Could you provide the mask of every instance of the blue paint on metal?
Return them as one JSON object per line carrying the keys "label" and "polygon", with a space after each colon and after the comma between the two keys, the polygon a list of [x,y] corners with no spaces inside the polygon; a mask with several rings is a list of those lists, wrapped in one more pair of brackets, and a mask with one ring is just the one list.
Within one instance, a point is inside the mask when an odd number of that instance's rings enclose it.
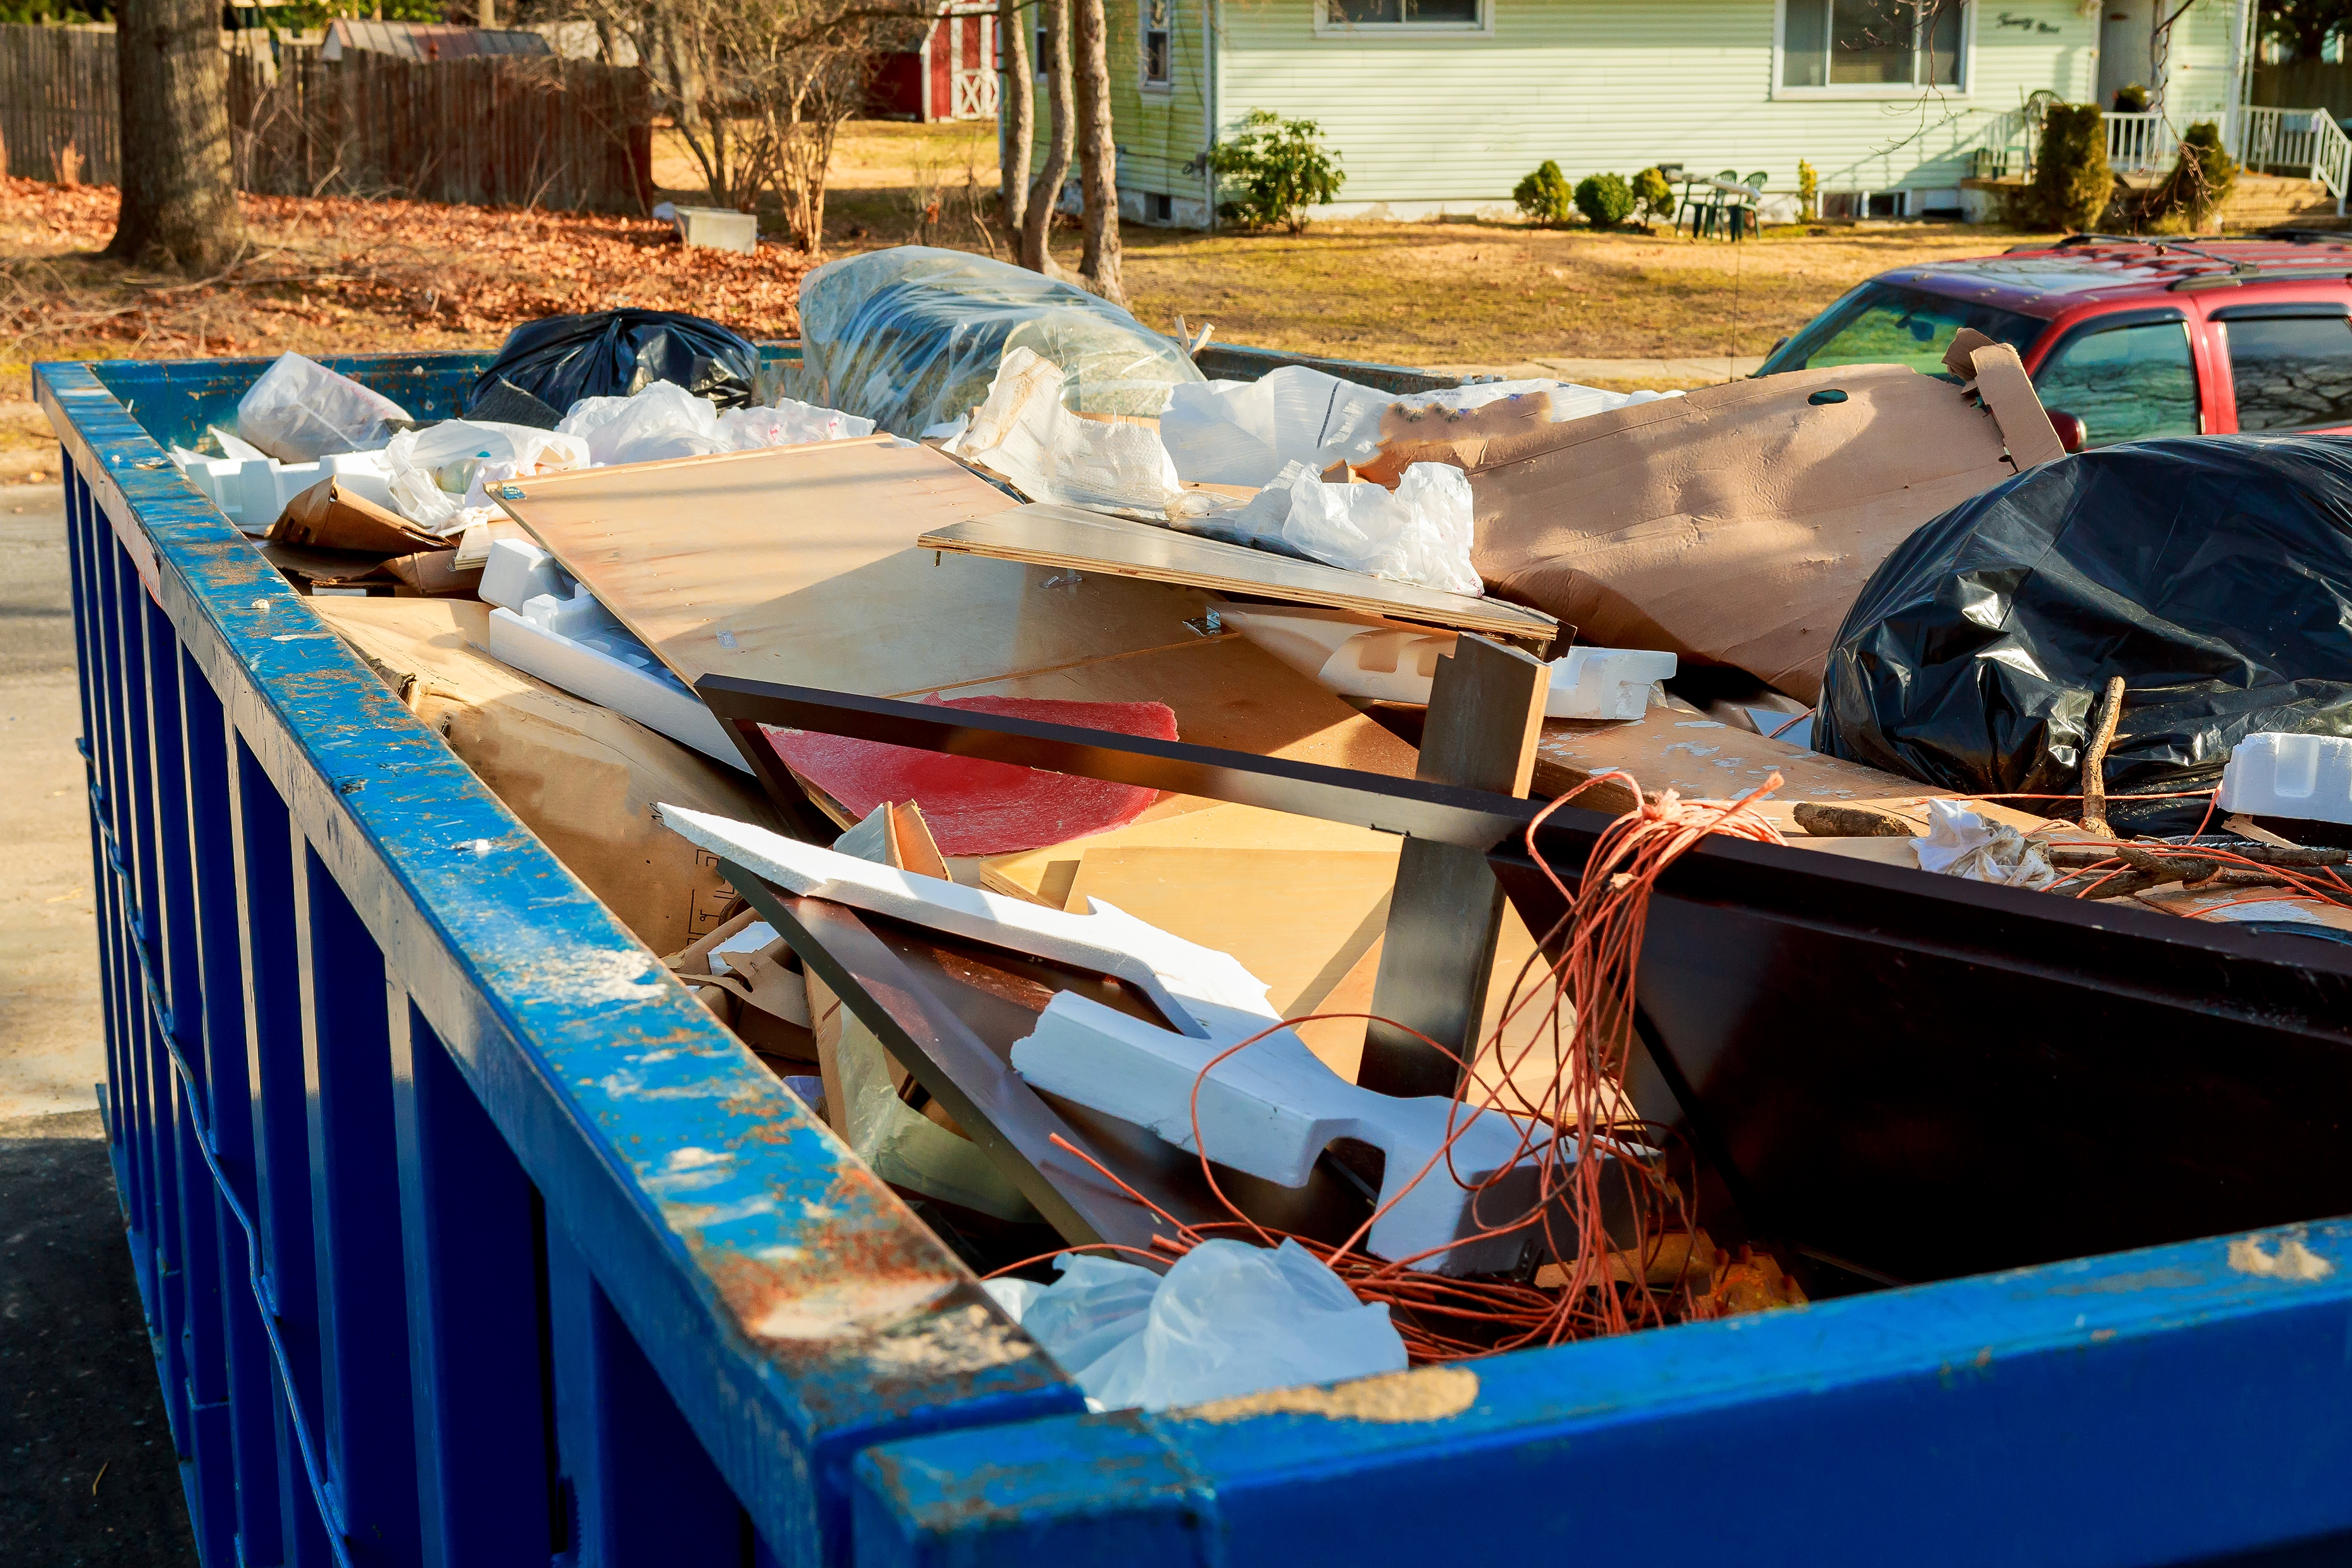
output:
{"label": "blue paint on metal", "polygon": [[[1076,1409],[1075,1391],[991,1306],[953,1258],[682,990],[339,642],[168,462],[153,437],[188,443],[230,411],[258,362],[38,367],[36,386],[65,449],[108,1024],[107,1119],[138,1271],[207,1563],[456,1561],[531,1510],[450,1467],[479,1431],[537,1437],[539,1518],[552,1521],[543,1476],[567,1451],[527,1405],[531,1377],[467,1376],[467,1357],[520,1342],[551,1357],[551,1305],[509,1270],[480,1301],[504,1340],[460,1335],[474,1289],[465,1247],[516,1244],[517,1194],[536,1218],[520,1245],[573,1249],[609,1322],[649,1373],[629,1384],[643,1431],[688,1432],[716,1482],[667,1529],[798,1568],[846,1561],[850,1459],[882,1438]],[[426,417],[452,411],[480,361],[451,355],[342,362]],[[469,1169],[506,1198],[465,1215],[450,1172]],[[646,1498],[586,1497],[594,1518],[626,1519]],[[418,1053],[442,1065],[431,1101],[417,1096]],[[597,1488],[638,1484],[608,1468]]]}
{"label": "blue paint on metal", "polygon": [[1149,1560],[1242,1568],[1314,1563],[1433,1563],[1514,1549],[1654,1562],[2149,1564],[2183,1563],[2344,1532],[2352,1519],[2352,1224],[2331,1224],[2127,1253],[1416,1372],[1359,1413],[1087,1417],[887,1444],[859,1462],[859,1568]]}

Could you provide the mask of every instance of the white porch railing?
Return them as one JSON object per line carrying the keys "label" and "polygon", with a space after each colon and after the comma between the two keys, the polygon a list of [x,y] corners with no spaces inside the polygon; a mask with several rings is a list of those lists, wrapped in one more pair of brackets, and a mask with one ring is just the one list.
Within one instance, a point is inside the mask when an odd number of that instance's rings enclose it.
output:
{"label": "white porch railing", "polygon": [[2253,168],[2297,171],[2323,184],[2343,210],[2348,189],[2352,189],[2352,142],[2328,110],[2247,106],[2240,108],[2236,130],[2239,145],[2230,151],[2241,163]]}
{"label": "white porch railing", "polygon": [[2108,112],[2103,117],[2106,133],[2109,168],[2122,174],[2143,173],[2169,168],[2174,160],[2179,138],[2158,111]]}

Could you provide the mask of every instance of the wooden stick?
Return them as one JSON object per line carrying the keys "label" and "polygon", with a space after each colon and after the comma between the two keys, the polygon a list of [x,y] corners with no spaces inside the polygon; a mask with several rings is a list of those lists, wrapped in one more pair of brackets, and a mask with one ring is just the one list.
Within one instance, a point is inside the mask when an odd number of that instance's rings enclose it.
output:
{"label": "wooden stick", "polygon": [[2107,837],[2116,837],[2105,819],[2105,795],[2103,773],[2104,762],[2116,728],[2125,685],[2122,676],[2114,676],[2106,683],[2103,704],[2091,739],[2085,750],[2081,773],[2084,800],[2082,825],[2087,830]]}

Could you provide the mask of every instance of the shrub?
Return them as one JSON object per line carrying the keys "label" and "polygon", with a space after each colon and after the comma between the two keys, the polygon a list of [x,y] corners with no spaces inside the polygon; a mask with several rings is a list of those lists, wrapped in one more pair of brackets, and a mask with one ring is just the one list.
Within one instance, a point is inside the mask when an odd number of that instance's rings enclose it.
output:
{"label": "shrub", "polygon": [[1638,213],[1646,220],[1673,221],[1677,203],[1674,187],[1661,170],[1654,166],[1643,170],[1634,177],[1632,187]]}
{"label": "shrub", "polygon": [[1573,197],[1575,205],[1596,228],[1608,228],[1622,222],[1633,210],[1635,199],[1632,189],[1622,176],[1612,174],[1596,174],[1586,177],[1576,185]]}
{"label": "shrub", "polygon": [[2165,179],[2144,197],[2139,215],[2149,223],[2195,233],[2206,229],[2233,187],[2238,167],[2224,149],[2216,123],[2206,121],[2193,124],[2184,134],[2176,163]]}
{"label": "shrub", "polygon": [[2116,91],[2110,111],[2119,113],[2140,113],[2148,110],[2150,98],[2148,90],[2143,84],[2132,83],[2120,88]]}
{"label": "shrub", "polygon": [[1218,205],[1219,216],[1254,227],[1284,226],[1296,235],[1307,226],[1306,208],[1330,203],[1347,177],[1336,165],[1339,155],[1322,148],[1318,123],[1310,120],[1285,120],[1271,110],[1252,110],[1244,119],[1242,129],[1232,140],[1216,142],[1206,156],[1207,167],[1216,174],[1221,195],[1231,195]]}
{"label": "shrub", "polygon": [[2103,114],[2095,104],[2053,103],[2047,108],[2027,210],[2033,221],[2044,226],[2071,232],[2093,229],[2113,197],[2115,182],[2107,163]]}
{"label": "shrub", "polygon": [[1549,160],[1517,184],[1513,195],[1517,210],[1532,220],[1544,226],[1566,222],[1572,207],[1570,186],[1556,162]]}
{"label": "shrub", "polygon": [[1819,218],[1819,174],[1809,162],[1801,159],[1798,167],[1797,188],[1801,217],[1809,220]]}

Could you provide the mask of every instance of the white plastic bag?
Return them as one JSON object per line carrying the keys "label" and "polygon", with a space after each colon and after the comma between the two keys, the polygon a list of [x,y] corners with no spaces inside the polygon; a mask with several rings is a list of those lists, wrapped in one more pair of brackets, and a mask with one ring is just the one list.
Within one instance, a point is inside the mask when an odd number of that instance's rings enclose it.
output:
{"label": "white plastic bag", "polygon": [[1381,577],[1470,595],[1483,595],[1483,584],[1471,563],[1473,520],[1469,478],[1445,463],[1419,463],[1409,466],[1393,493],[1371,482],[1328,484],[1305,464],[1293,462],[1242,509],[1197,516],[1170,513],[1176,527],[1290,553]]}
{"label": "white plastic bag", "polygon": [[310,462],[331,454],[383,447],[396,426],[412,422],[407,411],[394,401],[299,354],[288,352],[272,363],[246,393],[237,405],[236,433],[242,439],[283,462]]}
{"label": "white plastic bag", "polygon": [[858,437],[874,433],[874,420],[782,397],[772,407],[752,406],[719,414],[717,424],[718,435],[734,451]]}
{"label": "white plastic bag", "polygon": [[944,451],[1011,482],[1033,501],[1076,505],[1160,521],[1181,493],[1175,468],[1158,433],[1148,426],[1083,419],[1063,406],[1066,380],[1060,367],[1024,347],[1007,351],[986,399],[965,430],[945,444]]}
{"label": "white plastic bag", "polygon": [[1912,842],[1921,869],[1966,879],[2032,889],[2045,887],[2060,879],[2042,846],[2029,839],[2010,825],[1990,822],[1963,803],[1932,798],[1926,803],[1930,817],[1930,833]]}
{"label": "white plastic bag", "polygon": [[1095,1408],[1162,1410],[1277,1388],[1339,1381],[1406,1369],[1406,1350],[1384,1306],[1361,1303],[1331,1269],[1292,1240],[1273,1250],[1223,1238],[1202,1243],[1160,1277],[1140,1266],[1079,1255],[1060,1258],[1061,1279],[1047,1288],[1019,1281],[992,1281],[989,1290],[1081,1388]]}
{"label": "white plastic bag", "polygon": [[587,444],[576,437],[524,426],[486,422],[450,420],[418,430],[402,432],[385,449],[393,503],[409,520],[444,533],[463,530],[462,510],[489,505],[486,486],[501,480],[586,467],[590,461]]}
{"label": "white plastic bag", "polygon": [[556,426],[559,433],[584,439],[591,462],[597,465],[636,463],[710,454],[730,449],[719,436],[719,415],[713,403],[673,383],[656,380],[632,395],[589,397],[575,402]]}

